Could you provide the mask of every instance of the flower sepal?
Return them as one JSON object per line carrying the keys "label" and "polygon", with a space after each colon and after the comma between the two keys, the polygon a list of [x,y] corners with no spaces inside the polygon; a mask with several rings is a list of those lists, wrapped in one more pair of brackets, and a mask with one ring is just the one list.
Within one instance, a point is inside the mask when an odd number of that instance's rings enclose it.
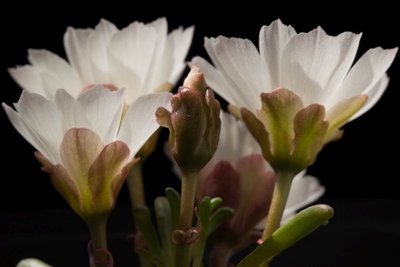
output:
{"label": "flower sepal", "polygon": [[280,88],[268,93],[261,93],[262,108],[255,114],[245,108],[241,108],[241,116],[246,125],[254,137],[260,145],[264,156],[276,171],[290,171],[293,173],[297,173],[311,165],[315,161],[318,154],[326,143],[337,139],[341,137],[341,132],[340,128],[366,103],[367,96],[363,95],[356,96],[338,103],[326,112],[325,107],[319,104],[312,104],[305,107],[300,97],[288,89]]}
{"label": "flower sepal", "polygon": [[116,198],[125,179],[131,168],[137,159],[131,158],[128,146],[123,141],[117,141],[104,145],[99,136],[91,130],[84,128],[72,128],[65,133],[60,149],[60,153],[64,164],[53,164],[39,152],[34,153],[36,157],[43,166],[43,171],[49,173],[54,186],[67,201],[75,212],[81,216],[85,221],[89,223],[108,216],[115,204]]}

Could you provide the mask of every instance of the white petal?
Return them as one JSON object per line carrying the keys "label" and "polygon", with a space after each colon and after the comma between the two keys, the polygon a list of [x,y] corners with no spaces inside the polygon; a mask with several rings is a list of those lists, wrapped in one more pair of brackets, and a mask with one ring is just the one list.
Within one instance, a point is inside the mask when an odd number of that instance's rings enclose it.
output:
{"label": "white petal", "polygon": [[130,149],[131,155],[135,155],[151,135],[157,130],[159,126],[156,120],[155,112],[159,106],[164,107],[171,111],[170,102],[172,94],[168,93],[159,93],[155,94],[151,94],[140,97],[131,104],[125,116],[118,134],[118,139],[126,143]]}
{"label": "white petal", "polygon": [[[169,70],[173,67],[171,60],[165,60],[163,55],[171,51],[166,51],[167,39],[167,32],[168,28],[167,26],[167,22],[165,18],[160,18],[146,25],[148,27],[152,27],[156,32],[157,39],[155,41],[154,53],[152,57],[148,59],[150,63],[149,69],[147,75],[143,79],[141,95],[142,95],[154,92],[154,89],[167,82],[168,77],[165,70],[171,71]],[[171,58],[171,55],[168,56]]]}
{"label": "white petal", "polygon": [[124,102],[123,95],[125,90],[119,90],[113,92],[101,86],[97,86],[89,90],[79,96],[78,101],[80,103],[85,115],[92,125],[92,130],[98,134],[105,145],[115,140],[121,119]]}
{"label": "white petal", "polygon": [[346,32],[336,37],[330,36],[325,33],[319,26],[318,28],[308,33],[301,33],[293,37],[289,42],[283,52],[282,59],[282,86],[293,91],[301,97],[306,106],[312,103],[319,103],[325,99],[325,95],[329,95],[339,86],[348,70],[353,60],[358,44],[360,36],[352,33]]}
{"label": "white petal", "polygon": [[49,51],[45,50],[28,49],[28,58],[32,66],[27,65],[20,68],[10,70],[11,75],[15,78],[22,87],[32,92],[38,93],[51,99],[53,98],[57,89],[62,88],[67,89],[72,95],[77,95],[83,86],[78,76],[69,64],[63,59]]}
{"label": "white petal", "polygon": [[374,106],[379,100],[381,98],[387,87],[389,82],[389,78],[385,73],[383,76],[375,86],[368,91],[368,97],[369,95],[368,102],[350,119],[353,120],[357,118],[362,115]]}
{"label": "white petal", "polygon": [[[246,39],[234,38],[228,38],[221,36],[215,39],[205,39],[205,47],[214,64],[221,73],[225,76],[226,80],[238,90],[240,94],[241,102],[237,103],[232,103],[239,107],[246,107],[255,110],[260,106],[260,93],[266,90],[269,83],[266,73],[267,71],[266,63],[262,59],[256,48],[252,42]],[[222,95],[225,88],[213,88]]]}
{"label": "white petal", "polygon": [[33,258],[29,258],[21,261],[15,266],[18,267],[51,267],[51,266],[43,262]]}
{"label": "white petal", "polygon": [[204,74],[206,81],[207,85],[209,86],[220,95],[229,103],[239,106],[238,105],[243,102],[242,94],[239,88],[231,84],[226,80],[224,75],[218,70],[201,57],[194,57],[190,63],[190,65],[194,65],[200,68]]}
{"label": "white petal", "polygon": [[24,65],[26,66],[22,66],[14,68],[9,68],[9,72],[11,76],[18,84],[21,87],[25,90],[45,96],[47,96],[47,93],[43,90],[44,85],[43,85],[41,77],[41,73],[39,69],[29,65]]}
{"label": "white petal", "polygon": [[90,34],[88,38],[87,45],[88,50],[87,53],[88,59],[91,64],[91,69],[93,70],[94,80],[90,83],[105,84],[109,84],[111,80],[110,73],[110,69],[108,59],[108,55],[107,51],[108,45],[112,37],[118,30],[115,25],[108,21],[103,19],[101,19],[94,31]]}
{"label": "white petal", "polygon": [[28,59],[31,64],[36,67],[44,71],[56,74],[67,73],[71,70],[70,65],[63,59],[57,55],[47,50],[41,49],[42,50],[34,49],[29,49],[28,52]]}
{"label": "white petal", "polygon": [[296,33],[293,27],[284,25],[279,19],[271,23],[271,25],[262,27],[259,34],[259,45],[260,53],[262,57],[267,64],[269,73],[264,74],[269,76],[270,84],[270,90],[274,89],[281,86],[281,75],[282,77],[281,63],[282,53],[284,49],[289,41]]}
{"label": "white petal", "polygon": [[94,74],[92,69],[90,60],[88,60],[88,41],[90,36],[94,31],[91,29],[76,29],[69,27],[66,32],[64,36],[64,44],[66,52],[68,59],[71,64],[77,71],[81,78],[85,84],[89,84],[93,83],[94,79]]}
{"label": "white petal", "polygon": [[131,69],[125,65],[116,58],[109,52],[109,59],[110,69],[112,69],[111,78],[111,83],[119,88],[126,88],[125,95],[125,102],[129,105],[136,99],[140,96],[140,77]]}
{"label": "white petal", "polygon": [[57,107],[60,112],[61,116],[61,120],[62,132],[65,133],[72,128],[87,128],[93,130],[92,123],[87,118],[83,108],[74,97],[69,94],[68,92],[63,89],[59,89],[56,93],[55,98],[55,102]]}
{"label": "white petal", "polygon": [[185,29],[179,28],[175,30],[169,34],[167,42],[169,42],[172,48],[173,63],[172,66],[173,66],[168,78],[168,82],[175,85],[182,73],[186,65],[184,61],[190,47],[192,41],[194,30],[193,26]]}
{"label": "white petal", "polygon": [[35,133],[37,137],[41,139],[45,147],[41,147],[46,151],[43,151],[46,156],[50,161],[60,163],[59,148],[64,133],[61,126],[62,121],[60,112],[54,103],[39,95],[23,91],[20,99],[15,107],[20,117],[31,131]]}
{"label": "white petal", "polygon": [[[31,130],[21,118],[17,112],[13,109],[4,103],[2,103],[2,105],[10,121],[17,131],[34,147],[49,159],[52,160],[49,154],[46,149],[46,145],[41,138],[36,135],[36,133]],[[55,163],[54,160],[53,163]]]}
{"label": "white petal", "polygon": [[319,184],[319,182],[317,178],[308,175],[304,176],[304,171],[295,177],[292,183],[291,191],[290,191],[287,203],[286,204],[284,214],[284,219],[288,219],[290,215],[294,215],[296,211],[310,204],[315,201],[322,196],[325,191],[325,188]]}
{"label": "white petal", "polygon": [[397,52],[397,48],[389,49],[375,48],[367,51],[357,62],[351,69],[343,82],[342,86],[339,89],[335,97],[336,102],[359,94],[366,93],[377,84],[377,83],[382,77],[393,61],[395,56]]}
{"label": "white petal", "polygon": [[221,127],[220,138],[217,149],[213,158],[213,161],[218,162],[222,160],[231,162],[234,166],[240,158],[254,154],[262,154],[258,144],[255,140],[251,135],[244,124],[229,113],[223,111],[220,113],[221,121]]}
{"label": "white petal", "polygon": [[[136,74],[139,77],[140,85],[127,85],[128,92],[129,94],[129,90],[136,90],[141,91],[143,83],[147,76],[155,53],[157,38],[157,32],[153,27],[147,26],[142,23],[134,22],[114,35],[110,41],[109,52],[114,58]],[[117,84],[119,88],[125,86]]]}

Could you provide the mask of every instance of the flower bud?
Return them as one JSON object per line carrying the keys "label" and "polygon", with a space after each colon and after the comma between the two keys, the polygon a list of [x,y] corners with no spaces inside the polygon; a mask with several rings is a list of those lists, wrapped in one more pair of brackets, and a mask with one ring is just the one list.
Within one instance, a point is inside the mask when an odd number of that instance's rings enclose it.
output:
{"label": "flower bud", "polygon": [[193,66],[183,85],[171,99],[172,113],[163,108],[159,108],[156,113],[157,119],[161,126],[169,128],[170,131],[169,142],[171,153],[181,169],[183,174],[195,173],[199,172],[212,157],[216,150],[218,143],[221,123],[219,118],[220,108],[219,102],[215,100],[213,92],[206,85],[203,74],[198,68]]}

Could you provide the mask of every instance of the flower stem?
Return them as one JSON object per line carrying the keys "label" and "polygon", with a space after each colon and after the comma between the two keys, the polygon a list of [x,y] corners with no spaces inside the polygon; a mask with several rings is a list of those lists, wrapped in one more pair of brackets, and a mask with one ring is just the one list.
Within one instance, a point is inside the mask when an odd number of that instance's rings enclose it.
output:
{"label": "flower stem", "polygon": [[140,206],[145,205],[145,197],[143,181],[142,174],[142,165],[140,161],[136,163],[135,163],[132,168],[130,173],[127,178],[127,181],[130,197],[132,209],[133,208]]}
{"label": "flower stem", "polygon": [[269,210],[266,223],[263,234],[262,239],[264,241],[270,237],[277,228],[278,230],[283,214],[284,210],[288,197],[291,186],[292,181],[295,175],[291,172],[287,172],[281,171],[283,172],[277,172],[276,181],[274,190],[271,204]]}
{"label": "flower stem", "polygon": [[[290,190],[292,181],[295,175],[291,172],[280,171],[276,173],[276,181],[272,198],[272,201],[269,210],[266,223],[262,237],[263,242],[264,241],[271,237],[274,232],[279,228],[288,197]],[[261,267],[269,267],[269,262],[265,262]]]}
{"label": "flower stem", "polygon": [[112,262],[112,258],[110,253],[107,248],[106,224],[107,219],[100,219],[92,222],[88,224],[91,238],[91,242],[92,260],[92,267],[111,267],[113,266]]}
{"label": "flower stem", "polygon": [[195,198],[197,185],[197,174],[192,173],[182,178],[181,193],[181,203],[178,228],[181,230],[185,231],[189,230],[192,226],[193,213],[194,209]]}
{"label": "flower stem", "polygon": [[[179,216],[178,229],[184,231],[188,231],[192,227],[192,223],[194,207],[196,191],[198,174],[190,173],[189,175],[185,175],[182,177],[181,194],[181,203],[180,212]],[[191,259],[191,244],[178,244],[176,252],[176,259],[177,267],[189,267]]]}

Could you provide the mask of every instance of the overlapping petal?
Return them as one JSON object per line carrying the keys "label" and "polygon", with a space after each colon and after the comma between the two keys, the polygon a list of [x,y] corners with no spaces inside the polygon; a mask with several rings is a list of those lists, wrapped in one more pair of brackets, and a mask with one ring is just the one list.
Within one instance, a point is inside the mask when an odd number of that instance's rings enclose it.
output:
{"label": "overlapping petal", "polygon": [[165,18],[160,18],[153,22],[146,24],[139,22],[134,22],[120,30],[114,24],[102,18],[94,29],[76,29],[69,27],[64,36],[64,45],[69,63],[55,54],[45,50],[28,50],[29,65],[9,69],[11,75],[23,89],[42,95],[49,99],[54,99],[57,89],[62,88],[75,98],[84,90],[96,84],[100,84],[115,88],[125,88],[124,99],[130,105],[134,100],[143,95],[163,91],[169,91],[179,78],[185,66],[184,61],[192,39],[194,27],[184,28],[179,28],[168,34],[167,22]]}
{"label": "overlapping petal", "polygon": [[[369,50],[352,67],[361,36],[347,31],[337,36],[330,36],[320,27],[306,33],[296,33],[292,27],[285,25],[278,19],[270,25],[261,27],[259,39],[259,52],[250,41],[246,39],[219,37],[205,39],[205,47],[214,65],[208,64],[203,58],[195,57],[191,63],[197,65],[204,71],[207,82],[213,89],[230,103],[240,108],[245,107],[254,112],[261,107],[259,96],[262,92],[267,93],[279,87],[287,88],[299,96],[306,107],[311,104],[319,104],[329,109],[342,100],[362,94],[372,95],[375,91],[371,91],[383,77],[394,58],[398,48],[386,49],[378,48]],[[367,103],[366,107],[370,108],[374,106]],[[363,112],[367,111],[364,107]]]}
{"label": "overlapping petal", "polygon": [[171,93],[150,94],[137,99],[131,106],[125,115],[126,119],[121,122],[122,111],[124,106],[123,90],[111,91],[107,88],[102,86],[96,86],[85,91],[76,98],[63,89],[57,90],[53,99],[49,99],[43,96],[24,90],[20,99],[15,105],[15,109],[3,104],[5,110],[11,122],[21,135],[37,149],[36,158],[43,164],[43,170],[50,174],[54,186],[67,201],[73,209],[87,221],[91,220],[93,216],[106,215],[114,206],[116,197],[131,167],[135,161],[134,156],[143,144],[158,128],[155,116],[155,110],[160,106],[169,109]]}

